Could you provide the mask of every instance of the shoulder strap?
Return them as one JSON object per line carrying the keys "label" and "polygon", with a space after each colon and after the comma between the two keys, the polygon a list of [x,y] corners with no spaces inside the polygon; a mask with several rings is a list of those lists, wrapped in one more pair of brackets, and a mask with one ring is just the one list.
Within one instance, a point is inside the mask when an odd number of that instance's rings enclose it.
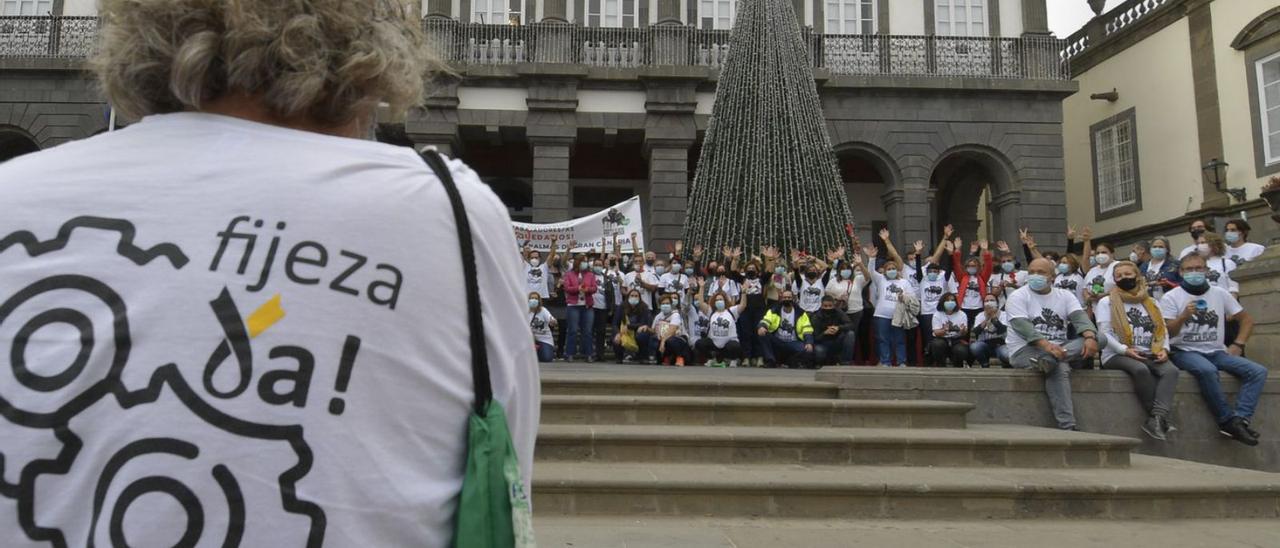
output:
{"label": "shoulder strap", "polygon": [[449,170],[441,156],[434,150],[422,151],[422,157],[440,180],[448,196],[457,227],[458,239],[461,252],[467,307],[467,315],[471,346],[473,382],[475,395],[474,408],[478,415],[485,416],[490,402],[493,397],[485,337],[474,247],[470,225],[462,198]]}

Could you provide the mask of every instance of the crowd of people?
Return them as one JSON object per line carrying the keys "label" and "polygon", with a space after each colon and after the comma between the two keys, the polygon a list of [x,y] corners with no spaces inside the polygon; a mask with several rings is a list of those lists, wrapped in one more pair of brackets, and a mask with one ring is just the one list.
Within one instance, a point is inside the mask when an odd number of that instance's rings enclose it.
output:
{"label": "crowd of people", "polygon": [[[1059,428],[1076,429],[1069,376],[1073,369],[1100,367],[1127,372],[1148,415],[1142,429],[1160,441],[1176,428],[1169,416],[1180,370],[1194,376],[1224,435],[1253,446],[1259,434],[1249,425],[1266,377],[1266,368],[1243,357],[1254,322],[1239,304],[1231,271],[1264,253],[1264,246],[1247,241],[1251,228],[1245,220],[1231,219],[1220,236],[1196,219],[1188,229],[1194,243],[1174,255],[1167,237],[1133,244],[1126,257],[1110,243],[1094,242],[1090,229],[1069,231],[1066,251],[1042,250],[1026,229],[1020,231],[1021,257],[1004,241],[962,241],[948,225],[933,246],[917,240],[900,253],[886,228],[879,231],[877,245],[833,249],[820,256],[766,246],[751,256],[728,246],[716,253],[676,243],[663,255],[650,251],[623,256],[614,240],[611,254],[571,254],[552,243],[547,257],[525,245],[531,326],[540,361],[566,360],[594,362],[610,354],[617,363],[810,368],[826,365],[997,367],[1040,370],[1046,377],[1046,390]],[[1243,383],[1233,408],[1219,384],[1219,370],[1236,376]]]}

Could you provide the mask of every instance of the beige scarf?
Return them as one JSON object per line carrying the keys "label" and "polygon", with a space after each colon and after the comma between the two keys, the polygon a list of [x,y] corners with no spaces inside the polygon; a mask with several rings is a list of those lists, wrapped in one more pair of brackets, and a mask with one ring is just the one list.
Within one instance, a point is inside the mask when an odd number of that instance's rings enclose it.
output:
{"label": "beige scarf", "polygon": [[1120,342],[1127,346],[1132,345],[1134,337],[1133,330],[1125,310],[1125,304],[1141,304],[1155,325],[1151,347],[1151,353],[1158,354],[1164,349],[1167,339],[1167,328],[1162,315],[1155,302],[1148,294],[1146,280],[1140,275],[1137,279],[1137,286],[1129,293],[1115,286],[1111,291],[1110,298],[1112,331],[1120,336]]}

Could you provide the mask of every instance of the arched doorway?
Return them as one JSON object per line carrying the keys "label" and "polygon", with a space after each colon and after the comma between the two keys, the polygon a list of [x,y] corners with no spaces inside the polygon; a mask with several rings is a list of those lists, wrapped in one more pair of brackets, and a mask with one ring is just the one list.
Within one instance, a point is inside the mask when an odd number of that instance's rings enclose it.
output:
{"label": "arched doorway", "polygon": [[39,151],[40,147],[30,135],[20,129],[9,127],[0,127],[0,163],[2,163],[22,155]]}
{"label": "arched doorway", "polygon": [[944,154],[935,166],[930,179],[930,201],[936,232],[943,226],[950,224],[956,229],[956,235],[967,242],[975,239],[1004,240],[1015,246],[1021,221],[1019,192],[1015,186],[1010,165],[997,152],[981,147],[959,147]]}
{"label": "arched doorway", "polygon": [[848,143],[836,147],[835,151],[848,205],[858,227],[859,236],[864,243],[880,244],[878,238],[871,237],[874,232],[887,225],[891,230],[901,231],[893,206],[887,206],[888,198],[898,186],[901,177],[895,163],[882,149],[866,143]]}

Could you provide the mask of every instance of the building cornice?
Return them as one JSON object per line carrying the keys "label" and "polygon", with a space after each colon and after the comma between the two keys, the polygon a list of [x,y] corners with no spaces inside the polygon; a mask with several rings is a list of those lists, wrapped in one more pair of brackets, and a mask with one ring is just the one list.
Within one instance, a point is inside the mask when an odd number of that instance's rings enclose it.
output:
{"label": "building cornice", "polygon": [[1075,44],[1086,39],[1089,45],[1069,59],[1071,74],[1078,77],[1092,68],[1119,54],[1185,17],[1190,10],[1203,4],[1210,3],[1214,0],[1165,0],[1164,4],[1156,7],[1132,20],[1134,10],[1141,9],[1152,0],[1130,0],[1093,19],[1068,39],[1068,44]]}

